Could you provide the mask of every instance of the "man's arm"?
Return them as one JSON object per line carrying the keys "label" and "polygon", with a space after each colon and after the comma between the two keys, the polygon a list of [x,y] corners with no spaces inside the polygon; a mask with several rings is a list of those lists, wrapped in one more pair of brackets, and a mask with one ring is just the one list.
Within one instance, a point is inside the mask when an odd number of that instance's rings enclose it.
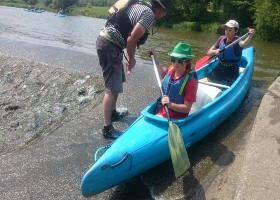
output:
{"label": "man's arm", "polygon": [[127,73],[129,76],[131,72],[131,69],[135,66],[136,62],[135,58],[134,58],[137,45],[137,42],[140,37],[145,33],[146,29],[142,24],[138,23],[134,26],[134,27],[132,31],[130,36],[128,37],[127,42],[127,48],[126,46],[127,54],[126,58],[127,56],[128,61],[126,61],[126,65]]}

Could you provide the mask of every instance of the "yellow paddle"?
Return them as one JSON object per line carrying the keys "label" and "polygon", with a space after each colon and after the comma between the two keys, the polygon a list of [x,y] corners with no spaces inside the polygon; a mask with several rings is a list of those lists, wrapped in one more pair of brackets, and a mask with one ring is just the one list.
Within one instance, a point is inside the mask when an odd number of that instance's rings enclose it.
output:
{"label": "yellow paddle", "polygon": [[[184,143],[179,127],[171,121],[167,105],[165,105],[165,109],[167,114],[169,126],[168,131],[168,143],[170,151],[171,158],[175,175],[176,179],[177,178],[183,174],[190,166],[190,164],[186,149]],[[160,88],[161,94],[163,97],[162,85],[159,76],[154,57],[152,54],[151,56],[158,84]]]}

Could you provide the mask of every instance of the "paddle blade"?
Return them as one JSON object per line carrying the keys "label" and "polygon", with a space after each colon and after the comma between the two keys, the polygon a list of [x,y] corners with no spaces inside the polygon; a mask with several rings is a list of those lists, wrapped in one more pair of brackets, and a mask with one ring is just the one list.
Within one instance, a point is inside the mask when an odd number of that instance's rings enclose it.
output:
{"label": "paddle blade", "polygon": [[210,59],[209,56],[206,56],[202,58],[197,61],[195,65],[195,70],[198,70],[199,69],[208,63]]}
{"label": "paddle blade", "polygon": [[186,149],[184,143],[180,130],[177,125],[170,121],[169,122],[168,137],[168,141],[171,157],[174,170],[176,178],[177,178],[183,174],[190,166],[190,164]]}

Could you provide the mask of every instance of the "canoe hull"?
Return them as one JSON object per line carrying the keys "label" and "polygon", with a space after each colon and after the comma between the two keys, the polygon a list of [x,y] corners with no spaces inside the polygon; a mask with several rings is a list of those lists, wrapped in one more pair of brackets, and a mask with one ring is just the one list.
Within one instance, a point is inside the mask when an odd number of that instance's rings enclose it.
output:
{"label": "canoe hull", "polygon": [[[128,128],[124,134],[109,146],[104,153],[93,165],[84,176],[81,183],[81,189],[83,196],[88,197],[92,196],[111,188],[165,161],[170,158],[167,133],[168,133],[168,122],[166,118],[161,118],[154,115],[155,105],[155,100],[143,110],[139,118]],[[237,108],[243,100],[249,88],[253,73],[254,63],[254,48],[251,47],[244,50],[239,66],[244,66],[245,68],[233,85],[229,89],[225,90],[215,99],[187,117],[179,120],[173,120],[173,123],[177,124],[181,131],[186,149],[203,138],[229,117]],[[215,60],[197,71],[199,80],[209,73],[215,67]]]}
{"label": "canoe hull", "polygon": [[36,10],[36,11],[33,9],[31,9],[27,10],[29,9],[25,9],[23,10],[28,12],[41,13],[46,11],[44,10]]}

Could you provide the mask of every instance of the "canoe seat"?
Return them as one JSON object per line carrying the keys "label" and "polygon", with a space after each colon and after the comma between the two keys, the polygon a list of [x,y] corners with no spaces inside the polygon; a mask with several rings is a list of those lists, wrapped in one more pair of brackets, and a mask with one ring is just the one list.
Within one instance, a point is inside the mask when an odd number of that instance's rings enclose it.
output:
{"label": "canoe seat", "polygon": [[239,74],[240,74],[246,69],[244,67],[239,67]]}
{"label": "canoe seat", "polygon": [[200,109],[205,105],[212,101],[215,98],[221,94],[222,92],[219,88],[212,86],[199,83],[198,86],[198,88],[196,96],[196,102],[193,103],[191,110],[189,114],[191,114]]}

